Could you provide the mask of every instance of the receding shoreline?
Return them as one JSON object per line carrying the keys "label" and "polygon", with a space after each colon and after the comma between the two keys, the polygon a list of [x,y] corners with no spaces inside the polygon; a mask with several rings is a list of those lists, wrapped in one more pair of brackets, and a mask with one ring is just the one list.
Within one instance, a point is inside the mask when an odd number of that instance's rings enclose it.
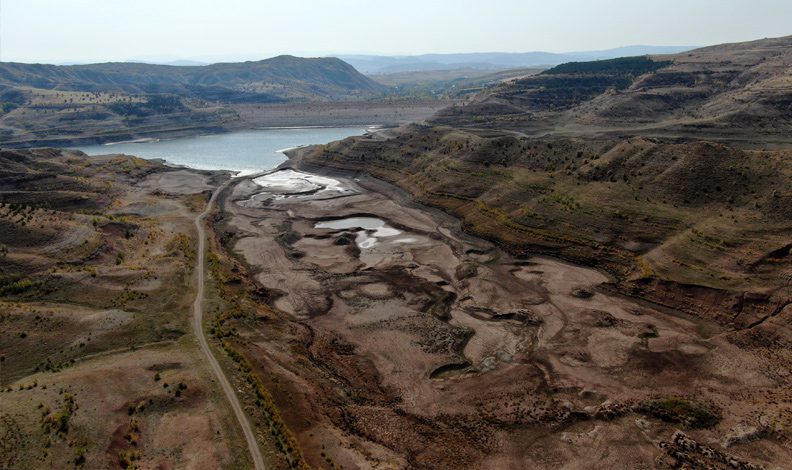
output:
{"label": "receding shoreline", "polygon": [[218,135],[205,135],[175,139],[139,140],[117,142],[112,145],[99,145],[79,146],[73,149],[92,155],[121,154],[133,155],[150,160],[164,161],[168,166],[185,167],[200,170],[235,172],[238,176],[255,174],[275,168],[287,159],[285,153],[302,146],[339,140],[354,135],[362,135],[370,132],[377,127],[370,125],[363,126],[286,128],[274,128],[236,131]]}
{"label": "receding shoreline", "polygon": [[85,119],[53,123],[46,131],[18,129],[0,144],[3,148],[72,147],[83,145],[97,145],[147,139],[168,139],[221,134],[238,131],[267,129],[314,128],[334,128],[368,126],[393,127],[412,122],[428,119],[441,109],[452,105],[454,101],[438,100],[402,100],[398,101],[363,101],[233,105],[226,105],[222,108],[226,112],[213,115],[205,110],[197,109],[184,114],[150,116],[131,126],[119,121]]}

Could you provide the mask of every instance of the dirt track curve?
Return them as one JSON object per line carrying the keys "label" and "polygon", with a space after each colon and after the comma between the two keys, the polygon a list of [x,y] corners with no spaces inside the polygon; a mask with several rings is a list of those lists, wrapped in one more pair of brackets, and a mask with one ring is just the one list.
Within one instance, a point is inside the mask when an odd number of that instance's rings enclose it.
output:
{"label": "dirt track curve", "polygon": [[265,470],[266,468],[252,428],[246,416],[238,398],[229,381],[209,347],[202,325],[205,273],[205,262],[206,236],[203,221],[211,210],[218,195],[225,188],[224,184],[213,193],[204,211],[195,220],[198,237],[198,245],[195,269],[197,273],[197,287],[196,296],[193,307],[193,317],[195,333],[201,348],[215,374],[220,385],[229,402],[244,433],[254,465],[256,470]]}

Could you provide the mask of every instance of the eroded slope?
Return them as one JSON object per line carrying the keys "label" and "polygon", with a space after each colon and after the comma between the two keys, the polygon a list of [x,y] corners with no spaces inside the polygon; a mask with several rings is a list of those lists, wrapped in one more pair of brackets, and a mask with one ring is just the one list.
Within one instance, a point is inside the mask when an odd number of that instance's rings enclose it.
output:
{"label": "eroded slope", "polygon": [[126,156],[88,157],[78,152],[40,149],[33,151],[0,151],[0,390],[0,468],[108,468],[196,466],[246,466],[249,458],[222,395],[216,388],[189,331],[194,245],[192,220],[204,207],[207,192],[217,185],[220,175],[169,168],[161,164]]}

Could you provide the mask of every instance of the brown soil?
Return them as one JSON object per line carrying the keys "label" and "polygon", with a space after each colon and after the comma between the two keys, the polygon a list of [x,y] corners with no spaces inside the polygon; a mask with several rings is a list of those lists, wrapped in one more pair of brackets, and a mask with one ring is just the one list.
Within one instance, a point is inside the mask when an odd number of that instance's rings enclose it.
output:
{"label": "brown soil", "polygon": [[[322,467],[331,464],[357,468],[534,468],[649,467],[680,462],[679,444],[667,445],[678,427],[699,442],[721,442],[724,455],[773,467],[790,458],[788,378],[779,375],[778,360],[740,342],[745,334],[732,332],[714,322],[640,303],[602,289],[609,277],[598,271],[543,257],[514,258],[486,241],[463,234],[456,219],[414,203],[397,189],[366,177],[356,180],[336,176],[355,193],[343,196],[306,195],[272,199],[249,179],[240,179],[221,197],[216,229],[226,249],[242,262],[242,271],[259,291],[278,292],[268,298],[273,312],[265,323],[238,323],[236,343],[267,383],[310,464]],[[357,247],[349,229],[315,229],[315,221],[365,215],[379,218],[404,232],[392,239],[383,238],[374,248]],[[644,404],[684,402],[673,423],[657,419]],[[715,426],[698,430],[688,412],[714,416]],[[705,450],[695,458],[720,466]],[[756,430],[748,440],[738,437],[744,429]]]}
{"label": "brown soil", "polygon": [[[211,468],[247,466],[249,457],[235,421],[189,333],[194,249],[193,220],[206,201],[205,191],[215,188],[225,175],[166,168],[161,164],[125,156],[88,157],[76,152],[48,150],[0,152],[0,290],[0,434],[15,444],[0,447],[0,468],[120,468],[125,459],[141,468]],[[72,397],[75,407],[69,411],[67,397]]]}

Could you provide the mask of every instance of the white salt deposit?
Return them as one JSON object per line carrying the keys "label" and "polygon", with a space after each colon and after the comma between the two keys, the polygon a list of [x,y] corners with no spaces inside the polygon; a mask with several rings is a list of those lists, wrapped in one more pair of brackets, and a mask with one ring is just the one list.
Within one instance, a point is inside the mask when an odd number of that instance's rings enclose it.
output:
{"label": "white salt deposit", "polygon": [[359,248],[364,249],[368,249],[373,247],[377,244],[378,238],[366,236],[366,232],[362,231],[357,233],[356,242]]}
{"label": "white salt deposit", "polygon": [[419,242],[416,238],[409,237],[405,237],[407,238],[402,238],[394,240],[390,243],[395,244],[407,244]]}
{"label": "white salt deposit", "polygon": [[334,179],[301,172],[290,169],[276,171],[253,179],[254,183],[266,189],[270,192],[285,195],[292,195],[306,193],[312,193],[326,195],[330,193],[341,194],[351,191],[344,187],[340,181]]}

